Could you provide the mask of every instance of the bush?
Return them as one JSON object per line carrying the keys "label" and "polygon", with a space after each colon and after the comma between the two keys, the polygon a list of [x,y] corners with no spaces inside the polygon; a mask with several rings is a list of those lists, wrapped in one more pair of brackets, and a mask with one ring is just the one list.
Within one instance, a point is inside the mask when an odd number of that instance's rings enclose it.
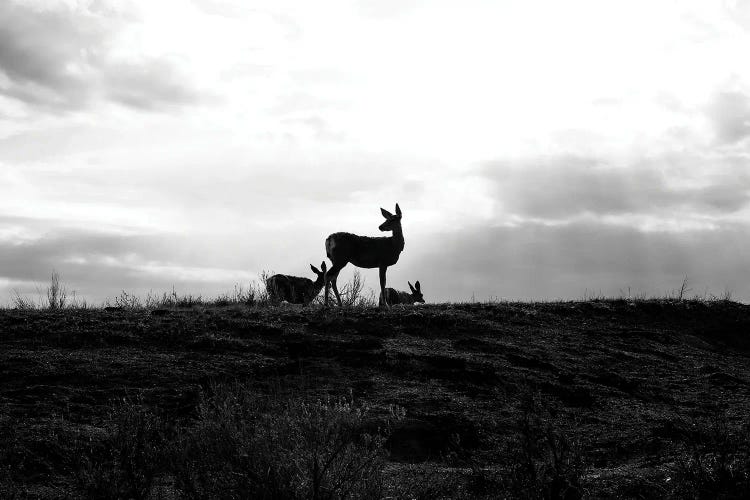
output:
{"label": "bush", "polygon": [[15,423],[8,418],[4,418],[0,415],[0,498],[7,499],[21,498],[21,489],[14,479],[14,472],[24,467],[24,454],[19,442],[15,427]]}
{"label": "bush", "polygon": [[750,498],[750,424],[746,423],[742,425],[732,424],[725,418],[695,421],[686,426],[685,433],[686,438],[681,453],[675,463],[670,480],[672,487],[671,494],[673,498],[711,499],[716,498]]}
{"label": "bush", "polygon": [[520,414],[513,433],[509,437],[494,465],[490,466],[483,460],[478,460],[461,447],[460,436],[452,436],[452,449],[448,458],[469,471],[460,495],[455,497],[493,499],[502,498],[551,499],[570,500],[583,498],[584,492],[582,483],[585,467],[580,445],[563,430],[551,409],[539,393],[528,392],[521,394]]}
{"label": "bush", "polygon": [[13,307],[18,310],[33,310],[38,308],[34,301],[25,296],[21,295],[17,290],[13,290],[13,295],[12,299]]}
{"label": "bush", "polygon": [[555,422],[555,418],[544,403],[541,395],[536,393],[526,395],[522,403],[522,414],[518,422],[518,435],[511,442],[509,454],[513,461],[507,483],[509,491],[516,497],[577,500],[583,496],[581,481],[586,468],[581,454],[580,443],[570,438]]}
{"label": "bush", "polygon": [[0,498],[7,500],[14,500],[17,498],[22,498],[22,491],[19,485],[13,479],[10,466],[0,466]]}
{"label": "bush", "polygon": [[[200,405],[198,421],[178,437],[173,458],[176,487],[187,498],[319,499],[380,498],[382,490],[383,445],[388,428],[371,433],[364,430],[369,408],[346,399],[326,400],[310,402],[297,398],[272,398],[256,396],[241,387],[217,388],[215,395]],[[399,411],[392,411],[390,418],[400,418]]]}
{"label": "bush", "polygon": [[56,310],[65,308],[67,301],[67,288],[61,284],[59,273],[53,272],[51,276],[51,281],[46,290],[46,295],[48,308],[52,310]]}
{"label": "bush", "polygon": [[469,498],[467,494],[462,490],[460,482],[460,475],[451,469],[433,464],[421,464],[401,467],[389,475],[387,494],[386,498],[395,499],[422,500],[455,499]]}
{"label": "bush", "polygon": [[157,476],[164,471],[166,442],[164,421],[145,407],[140,398],[135,401],[124,400],[113,407],[107,424],[106,435],[103,441],[95,440],[90,436],[78,436],[72,460],[79,492],[86,498],[139,499],[149,498]]}

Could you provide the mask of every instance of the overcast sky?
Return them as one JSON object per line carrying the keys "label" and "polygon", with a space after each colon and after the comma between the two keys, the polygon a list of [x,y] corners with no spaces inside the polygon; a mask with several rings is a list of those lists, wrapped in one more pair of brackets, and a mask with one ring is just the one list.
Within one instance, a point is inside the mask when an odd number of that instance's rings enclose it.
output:
{"label": "overcast sky", "polygon": [[[584,294],[669,293],[688,275],[694,294],[733,292],[735,299],[750,301],[750,64],[750,2],[734,1],[379,0],[335,1],[158,0],[0,1],[0,304],[10,303],[13,290],[33,293],[55,269],[75,294],[99,302],[124,290],[140,294],[170,290],[212,296],[253,280],[264,270],[311,277],[308,264],[323,261],[325,236],[337,230],[379,236],[380,209],[401,205],[406,246],[399,263],[388,271],[388,285],[407,290],[407,281],[420,280],[426,300],[582,298]],[[364,270],[367,285],[377,286],[377,270]],[[354,269],[349,265],[340,276],[347,281]]]}

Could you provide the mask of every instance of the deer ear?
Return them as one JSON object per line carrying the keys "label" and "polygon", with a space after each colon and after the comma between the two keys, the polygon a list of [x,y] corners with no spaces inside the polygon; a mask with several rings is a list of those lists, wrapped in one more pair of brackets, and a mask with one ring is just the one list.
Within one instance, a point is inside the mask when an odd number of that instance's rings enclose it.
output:
{"label": "deer ear", "polygon": [[396,215],[400,216],[402,215],[401,210],[397,202],[395,207],[396,213]]}
{"label": "deer ear", "polygon": [[415,289],[410,282],[407,282],[409,287],[413,294],[415,291]]}
{"label": "deer ear", "polygon": [[311,265],[310,266],[310,267],[315,274],[321,274],[321,273],[315,266]]}
{"label": "deer ear", "polygon": [[417,281],[415,283],[416,290],[421,292],[421,288],[420,283],[421,282]]}
{"label": "deer ear", "polygon": [[381,209],[381,213],[383,216],[384,217],[388,219],[392,218],[393,216],[390,212],[382,208]]}
{"label": "deer ear", "polygon": [[324,273],[327,269],[327,267],[325,261],[324,260],[321,264],[321,269]]}

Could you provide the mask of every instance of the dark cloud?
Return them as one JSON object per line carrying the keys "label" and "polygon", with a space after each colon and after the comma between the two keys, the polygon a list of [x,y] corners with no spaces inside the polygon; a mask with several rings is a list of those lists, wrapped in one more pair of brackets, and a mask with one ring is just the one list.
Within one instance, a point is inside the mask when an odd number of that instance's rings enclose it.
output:
{"label": "dark cloud", "polygon": [[0,3],[0,18],[4,20],[0,25],[0,68],[14,84],[2,91],[7,95],[35,104],[44,102],[53,106],[78,106],[87,99],[87,80],[93,77],[91,72],[93,61],[101,56],[102,44],[106,38],[106,27],[91,16],[78,16],[68,7],[62,6],[55,10],[44,10],[10,1]]}
{"label": "dark cloud", "polygon": [[188,104],[201,98],[198,92],[191,88],[186,76],[182,75],[175,66],[165,61],[151,58],[137,63],[124,63],[110,64],[104,78],[107,94],[111,100],[127,106],[149,110],[161,108],[166,105],[173,105]]}
{"label": "dark cloud", "polygon": [[[0,240],[0,279],[28,285],[11,287],[35,294],[35,284],[47,284],[52,270],[58,271],[69,288],[78,294],[98,301],[117,295],[122,289],[143,295],[152,290],[158,292],[170,290],[174,286],[183,293],[214,295],[231,289],[234,283],[241,282],[242,276],[233,277],[231,269],[254,269],[260,267],[250,256],[258,254],[255,248],[238,244],[232,250],[245,258],[244,262],[238,255],[226,256],[219,252],[210,253],[212,242],[171,234],[135,235],[104,233],[63,227],[53,221],[2,216],[0,220],[0,235],[3,227],[18,226],[39,230],[52,224],[57,227],[44,233],[42,237],[17,241]],[[200,277],[200,269],[218,269],[227,278],[220,283],[213,279]],[[7,301],[11,290],[0,290],[6,295],[0,298],[0,303]]]}
{"label": "dark cloud", "polygon": [[747,137],[750,133],[750,96],[740,92],[728,92],[719,92],[714,98],[708,109],[707,113],[713,124],[717,140],[722,143],[735,143]]}
{"label": "dark cloud", "polygon": [[[317,265],[325,258],[324,239],[328,233],[312,228],[281,222],[261,229],[238,225],[232,234],[192,232],[188,234],[171,232],[128,234],[90,230],[67,226],[64,221],[0,215],[0,305],[7,303],[14,288],[35,295],[36,285],[48,283],[52,270],[58,271],[67,285],[79,295],[100,301],[118,294],[122,290],[143,295],[151,291],[159,292],[171,290],[174,285],[178,292],[211,297],[231,290],[236,283],[247,285],[252,277],[264,271],[308,276],[310,263]],[[260,219],[265,212],[249,212],[250,225]]]}
{"label": "dark cloud", "polygon": [[[675,182],[684,179],[671,179],[662,172],[659,162],[651,161],[626,167],[611,167],[593,158],[570,156],[556,156],[531,160],[522,163],[492,162],[485,165],[481,173],[493,183],[497,190],[498,199],[508,212],[522,216],[552,219],[563,219],[582,214],[605,215],[679,213],[732,213],[743,207],[750,200],[750,176],[732,167],[725,169],[727,175],[714,175],[706,185],[699,187],[677,187]],[[665,158],[659,161],[669,164],[673,159]]]}
{"label": "dark cloud", "polygon": [[620,291],[661,296],[679,287],[685,275],[689,277],[693,294],[720,293],[729,287],[737,300],[750,300],[750,270],[745,249],[750,233],[750,228],[743,226],[726,226],[719,230],[675,232],[643,232],[633,228],[596,223],[577,223],[561,226],[528,224],[517,227],[501,227],[469,230],[432,236],[427,242],[408,241],[414,255],[406,256],[388,275],[396,280],[422,279],[425,296],[433,300],[468,300],[473,293],[478,300],[494,297],[514,299],[573,299],[583,297],[586,291],[614,296],[620,295]]}
{"label": "dark cloud", "polygon": [[[156,238],[151,237],[104,234],[72,229],[59,229],[40,238],[18,242],[0,242],[0,276],[14,280],[33,281],[44,280],[52,270],[67,266],[66,261],[76,258],[94,262],[109,259],[121,259],[127,256],[149,255],[152,260],[167,257],[165,250],[158,250],[162,246]],[[25,226],[29,226],[29,221],[18,219],[17,221]],[[12,220],[4,217],[0,222],[0,226]],[[96,276],[101,269],[92,269],[92,276]]]}
{"label": "dark cloud", "polygon": [[61,111],[81,108],[97,98],[106,98],[125,105],[151,110],[165,104],[181,104],[196,99],[197,95],[188,81],[180,77],[174,64],[169,59],[147,59],[125,62],[115,60],[110,55],[112,36],[135,19],[127,11],[108,8],[106,2],[94,2],[86,8],[68,6],[61,4],[46,8],[11,1],[0,3],[0,69],[7,77],[9,84],[0,88],[1,94],[50,111]]}
{"label": "dark cloud", "polygon": [[[750,273],[746,256],[746,243],[750,237],[750,228],[743,225],[726,225],[716,230],[673,232],[643,232],[636,229],[593,222],[560,225],[526,224],[516,227],[494,227],[466,229],[440,234],[407,233],[407,244],[398,264],[388,270],[388,285],[405,289],[407,281],[421,280],[428,301],[457,301],[495,297],[513,299],[573,299],[583,297],[585,292],[617,295],[630,289],[632,294],[663,295],[677,288],[686,274],[690,279],[692,294],[720,293],[729,287],[737,300],[750,300]],[[35,283],[45,286],[53,269],[59,271],[70,289],[97,302],[125,290],[143,295],[150,291],[163,292],[175,286],[178,292],[211,296],[230,290],[242,277],[233,275],[232,268],[258,273],[266,269],[307,276],[309,263],[317,264],[324,258],[323,239],[328,232],[316,230],[303,233],[283,226],[263,233],[257,237],[241,238],[242,227],[231,243],[197,235],[122,235],[58,227],[38,239],[18,241],[0,240],[0,280],[10,280],[12,284],[0,290],[0,303],[7,303],[13,288],[35,295]],[[0,235],[4,227],[21,226],[37,231],[54,222],[15,217],[0,217]],[[228,270],[220,281],[169,272],[169,268]],[[360,270],[369,287],[377,287],[377,270]],[[348,266],[341,279],[348,280],[355,268]]]}

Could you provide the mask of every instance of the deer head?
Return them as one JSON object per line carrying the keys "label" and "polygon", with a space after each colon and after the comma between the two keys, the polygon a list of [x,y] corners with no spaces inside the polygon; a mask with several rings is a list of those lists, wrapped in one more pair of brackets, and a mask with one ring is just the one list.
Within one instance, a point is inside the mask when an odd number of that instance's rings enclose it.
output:
{"label": "deer head", "polygon": [[312,271],[316,274],[317,278],[314,283],[314,287],[321,287],[324,285],[324,281],[325,273],[327,269],[325,261],[321,262],[321,271],[311,264],[310,266]]}
{"label": "deer head", "polygon": [[413,300],[416,302],[425,303],[421,290],[420,282],[416,281],[414,286],[409,282],[407,282],[410,288],[412,295]]}
{"label": "deer head", "polygon": [[401,221],[402,215],[398,202],[395,207],[396,213],[395,215],[386,210],[381,207],[381,212],[386,221],[382,223],[378,228],[382,231],[392,231],[399,226]]}

